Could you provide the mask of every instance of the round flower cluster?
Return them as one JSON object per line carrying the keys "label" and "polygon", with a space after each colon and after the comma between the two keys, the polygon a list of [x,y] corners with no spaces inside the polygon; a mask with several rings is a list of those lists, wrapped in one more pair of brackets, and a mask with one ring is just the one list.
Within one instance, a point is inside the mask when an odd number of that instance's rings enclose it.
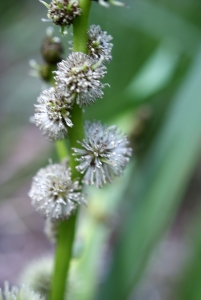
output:
{"label": "round flower cluster", "polygon": [[[48,299],[48,296],[50,292],[52,277],[53,270],[54,264],[53,257],[47,254],[43,257],[35,259],[32,261],[24,268],[20,277],[20,282],[22,282],[32,290],[37,293],[41,295],[42,299]],[[25,300],[29,300],[29,297],[28,299]]]}
{"label": "round flower cluster", "polygon": [[37,100],[39,104],[35,104],[35,111],[34,120],[36,125],[42,132],[46,136],[52,141],[53,140],[63,139],[67,133],[67,126],[72,127],[73,125],[70,119],[70,112],[71,106],[68,102],[66,98],[57,93],[55,89],[52,87],[49,89],[43,91]]}
{"label": "round flower cluster", "polygon": [[[52,276],[54,269],[54,261],[53,257],[46,254],[44,257],[38,258],[30,262],[24,269],[20,278],[20,282],[23,282],[28,288],[32,290],[36,293],[41,295],[41,298],[33,298],[29,297],[25,298],[5,298],[5,300],[45,300],[49,299],[49,295],[51,290],[52,282]],[[68,277],[67,288],[65,289],[64,300],[81,299],[83,288],[83,277],[80,273],[77,260],[72,258],[70,265]],[[1,297],[0,300],[4,300]]]}
{"label": "round flower cluster", "polygon": [[82,148],[73,148],[74,156],[81,156],[75,160],[81,163],[76,167],[79,172],[84,175],[83,179],[83,183],[90,185],[95,185],[98,187],[102,187],[104,183],[112,182],[112,179],[116,176],[120,176],[125,168],[127,164],[132,153],[132,149],[128,145],[129,143],[126,136],[122,135],[115,126],[102,126],[100,122],[91,123],[86,121],[85,130],[85,137],[82,141],[78,141]]}
{"label": "round flower cluster", "polygon": [[8,282],[5,282],[4,287],[4,293],[2,294],[1,288],[0,291],[0,300],[42,300],[43,298],[38,294],[34,292],[27,287],[23,285],[19,288],[15,286],[13,286],[10,290]]}
{"label": "round flower cluster", "polygon": [[54,220],[63,220],[68,218],[72,212],[76,209],[79,204],[85,204],[84,198],[81,192],[81,188],[78,181],[71,181],[71,173],[70,169],[66,166],[61,164],[51,164],[44,168],[40,169],[34,178],[32,184],[29,196],[32,200],[32,204],[35,208],[38,211],[45,217]]}
{"label": "round flower cluster", "polygon": [[107,32],[106,31],[102,31],[100,26],[92,25],[89,30],[88,33],[89,38],[88,41],[88,45],[89,55],[96,59],[100,59],[101,58],[105,61],[109,62],[112,58],[111,52],[113,45],[113,44],[109,42],[112,40],[112,36],[107,34]]}
{"label": "round flower cluster", "polygon": [[55,25],[58,25],[62,27],[69,27],[73,22],[75,18],[81,14],[81,10],[79,7],[79,1],[77,0],[54,0],[49,4],[41,0],[40,1],[48,8],[48,12],[47,17],[52,20]]}
{"label": "round flower cluster", "polygon": [[101,78],[103,78],[106,72],[106,67],[102,63],[83,53],[79,52],[74,52],[69,55],[67,59],[62,61],[63,62],[58,63],[58,71],[53,72],[56,74],[55,78],[57,90],[62,94],[67,95],[73,102],[76,98],[76,102],[80,107],[88,105],[93,102],[98,98],[102,98],[103,94],[102,90],[104,86],[100,81]]}

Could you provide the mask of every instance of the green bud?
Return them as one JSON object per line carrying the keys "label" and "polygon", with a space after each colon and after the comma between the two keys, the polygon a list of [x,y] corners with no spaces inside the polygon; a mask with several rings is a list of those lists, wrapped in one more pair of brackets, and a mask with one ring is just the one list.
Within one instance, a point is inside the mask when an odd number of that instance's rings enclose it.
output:
{"label": "green bud", "polygon": [[42,44],[41,51],[43,57],[46,62],[50,64],[55,64],[61,61],[63,52],[64,52],[63,47],[59,38],[55,37],[48,37],[50,36],[46,37]]}

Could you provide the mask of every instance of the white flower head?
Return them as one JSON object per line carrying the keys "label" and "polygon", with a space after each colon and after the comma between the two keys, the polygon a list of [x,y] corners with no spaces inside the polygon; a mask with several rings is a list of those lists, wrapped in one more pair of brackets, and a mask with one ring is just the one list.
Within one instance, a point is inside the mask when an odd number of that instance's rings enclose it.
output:
{"label": "white flower head", "polygon": [[105,85],[100,82],[100,79],[103,78],[106,72],[106,67],[102,63],[83,53],[79,52],[74,52],[68,56],[66,60],[64,60],[58,64],[58,71],[53,72],[56,74],[55,78],[58,91],[68,94],[71,99],[73,98],[76,99],[76,103],[80,106],[88,105],[93,102],[98,98],[102,98],[103,94],[102,90]]}
{"label": "white flower head", "polygon": [[81,163],[77,166],[77,170],[84,175],[83,179],[83,183],[90,185],[96,185],[97,187],[101,187],[105,184],[112,181],[113,177],[121,175],[127,164],[132,153],[132,149],[128,145],[129,143],[126,136],[121,134],[115,126],[102,126],[100,122],[92,123],[86,121],[85,130],[85,138],[81,142],[79,141],[77,142],[81,145],[81,149],[73,148],[74,156],[81,156],[75,160]]}
{"label": "white flower head", "polygon": [[79,1],[77,0],[52,0],[50,4],[48,4],[44,1],[40,0],[48,9],[48,12],[47,17],[52,20],[52,22],[56,25],[62,26],[60,27],[62,28],[69,27],[73,22],[75,18],[81,14],[81,10],[79,6]]}
{"label": "white flower head", "polygon": [[113,44],[109,42],[112,40],[112,36],[107,34],[107,32],[106,31],[102,31],[100,26],[92,25],[89,30],[88,33],[88,37],[89,37],[88,41],[88,45],[89,55],[96,59],[97,59],[103,58],[103,60],[109,62],[112,58],[111,52],[112,50]]}
{"label": "white flower head", "polygon": [[[38,294],[34,292],[27,287],[23,285],[19,288],[15,286],[13,286],[10,290],[8,282],[5,282],[4,287],[4,292],[3,294],[0,288],[0,300],[37,300],[42,300],[43,298]],[[4,294],[4,298],[3,296]]]}
{"label": "white flower head", "polygon": [[35,107],[34,121],[36,125],[49,140],[54,140],[63,139],[67,133],[67,126],[72,127],[73,125],[70,119],[70,114],[69,110],[71,109],[71,105],[66,98],[57,93],[53,87],[43,91],[37,100],[39,104],[36,104]]}
{"label": "white flower head", "polygon": [[[52,256],[46,254],[44,257],[39,258],[35,259],[27,264],[21,273],[19,281],[22,282],[32,290],[37,293],[41,295],[44,300],[47,299],[50,292],[51,282],[54,264],[54,261]],[[29,297],[28,299],[25,300],[29,300]]]}
{"label": "white flower head", "polygon": [[84,198],[81,192],[81,188],[78,181],[71,181],[71,175],[70,168],[62,164],[51,164],[46,167],[39,170],[35,177],[33,179],[31,188],[28,196],[32,199],[32,204],[38,212],[40,212],[44,217],[49,218],[53,220],[63,220],[68,218],[72,212],[76,209],[79,204],[85,204]]}

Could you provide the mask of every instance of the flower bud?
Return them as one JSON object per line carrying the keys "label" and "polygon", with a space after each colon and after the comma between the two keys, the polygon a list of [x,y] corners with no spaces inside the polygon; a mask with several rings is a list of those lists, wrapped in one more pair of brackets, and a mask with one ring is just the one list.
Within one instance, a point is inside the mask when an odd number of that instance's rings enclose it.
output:
{"label": "flower bud", "polygon": [[44,81],[49,82],[51,81],[52,77],[52,71],[56,68],[53,68],[53,66],[46,63],[44,64],[39,66],[39,71],[38,69],[39,74],[39,78],[40,76]]}
{"label": "flower bud", "polygon": [[57,37],[55,37],[47,36],[43,42],[42,44],[41,51],[43,57],[46,62],[50,64],[55,64],[61,61],[63,52],[64,52],[63,47],[59,38]]}

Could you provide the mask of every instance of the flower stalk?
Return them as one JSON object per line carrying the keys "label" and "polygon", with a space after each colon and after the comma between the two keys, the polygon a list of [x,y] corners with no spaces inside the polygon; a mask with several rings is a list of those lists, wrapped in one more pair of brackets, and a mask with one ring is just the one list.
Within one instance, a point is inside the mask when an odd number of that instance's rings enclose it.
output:
{"label": "flower stalk", "polygon": [[[59,224],[58,232],[58,236],[56,249],[55,256],[55,264],[53,276],[52,285],[50,296],[50,300],[63,300],[65,295],[66,285],[68,274],[69,267],[72,254],[72,249],[75,233],[76,226],[77,212],[76,212],[66,221],[64,221]],[[88,36],[87,32],[88,28],[88,22],[91,3],[91,0],[80,0],[79,4],[82,11],[81,15],[76,18],[73,24],[73,50],[81,52],[87,54],[87,50]],[[76,147],[78,139],[82,139],[84,135],[83,127],[82,109],[75,103],[71,113],[71,119],[74,126],[68,129],[70,147]],[[75,167],[75,162],[70,152],[70,165],[72,173],[72,178],[75,179],[78,174]],[[63,153],[63,143],[57,141],[57,149],[58,153]],[[61,160],[64,157],[60,157]]]}

